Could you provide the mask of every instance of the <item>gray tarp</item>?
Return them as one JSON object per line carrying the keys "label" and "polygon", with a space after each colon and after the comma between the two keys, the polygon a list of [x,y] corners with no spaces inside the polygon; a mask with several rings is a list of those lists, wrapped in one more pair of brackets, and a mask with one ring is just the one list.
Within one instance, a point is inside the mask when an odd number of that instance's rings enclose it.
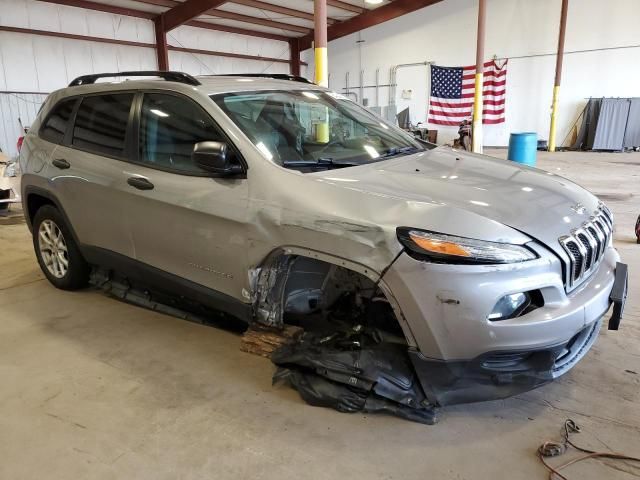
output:
{"label": "gray tarp", "polygon": [[604,98],[602,102],[594,139],[593,150],[622,150],[626,127],[629,114],[630,99],[614,99]]}
{"label": "gray tarp", "polygon": [[591,98],[585,107],[579,131],[575,142],[571,147],[572,149],[593,150],[621,150],[640,146],[640,98]]}
{"label": "gray tarp", "polygon": [[640,98],[631,99],[631,102],[624,141],[623,145],[625,148],[640,147]]}
{"label": "gray tarp", "polygon": [[593,146],[593,142],[601,106],[602,99],[597,98],[595,99],[590,99],[585,108],[583,117],[580,129],[572,149],[590,150]]}

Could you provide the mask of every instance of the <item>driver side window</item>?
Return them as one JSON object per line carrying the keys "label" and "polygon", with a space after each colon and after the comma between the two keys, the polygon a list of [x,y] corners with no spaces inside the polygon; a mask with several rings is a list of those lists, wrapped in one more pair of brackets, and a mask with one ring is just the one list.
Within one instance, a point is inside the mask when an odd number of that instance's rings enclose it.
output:
{"label": "driver side window", "polygon": [[178,96],[155,93],[145,93],[143,99],[140,122],[139,161],[148,166],[188,173],[200,173],[204,172],[193,161],[191,157],[195,143],[205,141],[226,141],[216,125],[207,113],[194,102]]}

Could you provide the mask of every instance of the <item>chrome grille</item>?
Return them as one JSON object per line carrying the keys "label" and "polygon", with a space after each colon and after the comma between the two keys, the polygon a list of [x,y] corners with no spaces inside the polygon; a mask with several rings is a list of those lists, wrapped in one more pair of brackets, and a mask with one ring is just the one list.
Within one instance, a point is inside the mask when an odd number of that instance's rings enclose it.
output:
{"label": "chrome grille", "polygon": [[607,207],[601,203],[593,216],[579,228],[572,230],[570,234],[559,238],[559,242],[567,254],[570,262],[567,267],[566,290],[571,290],[577,286],[591,274],[599,264],[611,239],[613,228],[613,216]]}

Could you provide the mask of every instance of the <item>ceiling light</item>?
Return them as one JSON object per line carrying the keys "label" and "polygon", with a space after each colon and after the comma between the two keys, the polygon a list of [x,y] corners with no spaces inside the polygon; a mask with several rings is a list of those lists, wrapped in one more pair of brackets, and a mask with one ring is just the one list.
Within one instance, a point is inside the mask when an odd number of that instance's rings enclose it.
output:
{"label": "ceiling light", "polygon": [[365,0],[365,3],[374,5],[383,3],[384,0]]}

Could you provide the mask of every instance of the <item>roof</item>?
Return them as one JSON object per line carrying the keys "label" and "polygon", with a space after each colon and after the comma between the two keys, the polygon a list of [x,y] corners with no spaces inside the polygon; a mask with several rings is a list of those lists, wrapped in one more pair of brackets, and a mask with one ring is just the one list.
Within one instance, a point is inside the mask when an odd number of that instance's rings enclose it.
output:
{"label": "roof", "polygon": [[52,94],[54,98],[88,94],[108,91],[139,90],[157,89],[181,91],[196,89],[207,95],[211,95],[220,93],[265,90],[323,90],[323,88],[307,82],[264,77],[258,77],[247,74],[246,76],[240,75],[218,75],[190,77],[198,81],[199,85],[168,80],[149,78],[116,79],[115,81],[100,81],[67,87]]}

